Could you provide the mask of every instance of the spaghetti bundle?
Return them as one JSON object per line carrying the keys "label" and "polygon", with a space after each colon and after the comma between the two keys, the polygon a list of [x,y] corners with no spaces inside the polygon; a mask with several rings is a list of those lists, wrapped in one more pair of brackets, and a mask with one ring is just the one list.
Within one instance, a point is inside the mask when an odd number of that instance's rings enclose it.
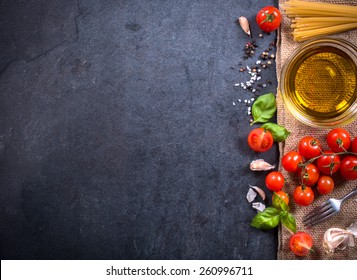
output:
{"label": "spaghetti bundle", "polygon": [[316,37],[321,36],[329,35],[357,28],[357,6],[315,2],[311,2],[296,0],[290,0],[281,6],[292,20],[291,28],[294,29],[292,33],[294,40],[299,42]]}

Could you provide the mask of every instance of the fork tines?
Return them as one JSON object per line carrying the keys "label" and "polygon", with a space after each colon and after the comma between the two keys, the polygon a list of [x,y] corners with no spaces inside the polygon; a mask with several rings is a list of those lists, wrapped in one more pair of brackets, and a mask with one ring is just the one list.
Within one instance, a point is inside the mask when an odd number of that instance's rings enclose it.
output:
{"label": "fork tines", "polygon": [[322,204],[314,209],[310,212],[304,217],[303,222],[306,227],[311,227],[331,217],[332,216],[337,213],[331,204],[329,200],[327,200]]}

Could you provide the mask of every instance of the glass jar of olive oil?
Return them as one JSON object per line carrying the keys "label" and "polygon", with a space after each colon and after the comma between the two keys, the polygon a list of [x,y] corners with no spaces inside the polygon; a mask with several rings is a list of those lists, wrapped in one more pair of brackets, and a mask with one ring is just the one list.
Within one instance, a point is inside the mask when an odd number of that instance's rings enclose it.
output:
{"label": "glass jar of olive oil", "polygon": [[345,40],[332,38],[323,38],[305,42],[293,52],[290,58],[285,64],[282,69],[280,83],[280,92],[286,106],[295,117],[302,122],[310,126],[325,128],[330,128],[344,125],[351,122],[356,119],[357,111],[357,47]]}

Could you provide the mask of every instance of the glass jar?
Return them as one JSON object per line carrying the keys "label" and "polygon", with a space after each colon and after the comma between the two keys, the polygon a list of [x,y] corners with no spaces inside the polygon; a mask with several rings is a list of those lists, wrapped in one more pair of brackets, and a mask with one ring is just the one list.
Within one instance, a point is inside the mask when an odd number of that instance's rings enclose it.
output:
{"label": "glass jar", "polygon": [[346,40],[327,37],[304,42],[293,52],[287,62],[283,65],[280,80],[280,91],[285,105],[292,114],[295,117],[303,123],[312,127],[329,128],[341,126],[351,122],[356,119],[357,111],[357,50],[356,46]]}

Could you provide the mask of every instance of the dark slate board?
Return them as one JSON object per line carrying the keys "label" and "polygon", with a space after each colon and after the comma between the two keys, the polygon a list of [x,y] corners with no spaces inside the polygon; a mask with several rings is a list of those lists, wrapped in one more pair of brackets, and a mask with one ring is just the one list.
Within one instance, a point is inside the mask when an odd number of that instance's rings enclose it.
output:
{"label": "dark slate board", "polygon": [[[245,105],[236,100],[251,98],[252,94],[242,89],[235,89],[233,84],[247,80],[247,73],[238,72],[240,67],[254,64],[257,58],[243,59],[243,47],[249,39],[234,22],[241,14],[249,18],[260,52],[276,38],[275,33],[258,38],[259,31],[254,21],[255,14],[262,6],[276,4],[275,1],[218,1],[214,0],[152,1],[43,0],[39,1],[1,1],[0,18],[0,184],[1,259],[276,259],[277,230],[263,232],[250,227],[250,222],[255,213],[245,198],[249,184],[264,186],[265,173],[255,173],[249,170],[250,161],[261,157],[274,164],[279,160],[277,147],[262,155],[247,149],[246,138],[251,129]],[[262,92],[276,92],[275,66],[264,70],[264,79],[273,81]]]}

